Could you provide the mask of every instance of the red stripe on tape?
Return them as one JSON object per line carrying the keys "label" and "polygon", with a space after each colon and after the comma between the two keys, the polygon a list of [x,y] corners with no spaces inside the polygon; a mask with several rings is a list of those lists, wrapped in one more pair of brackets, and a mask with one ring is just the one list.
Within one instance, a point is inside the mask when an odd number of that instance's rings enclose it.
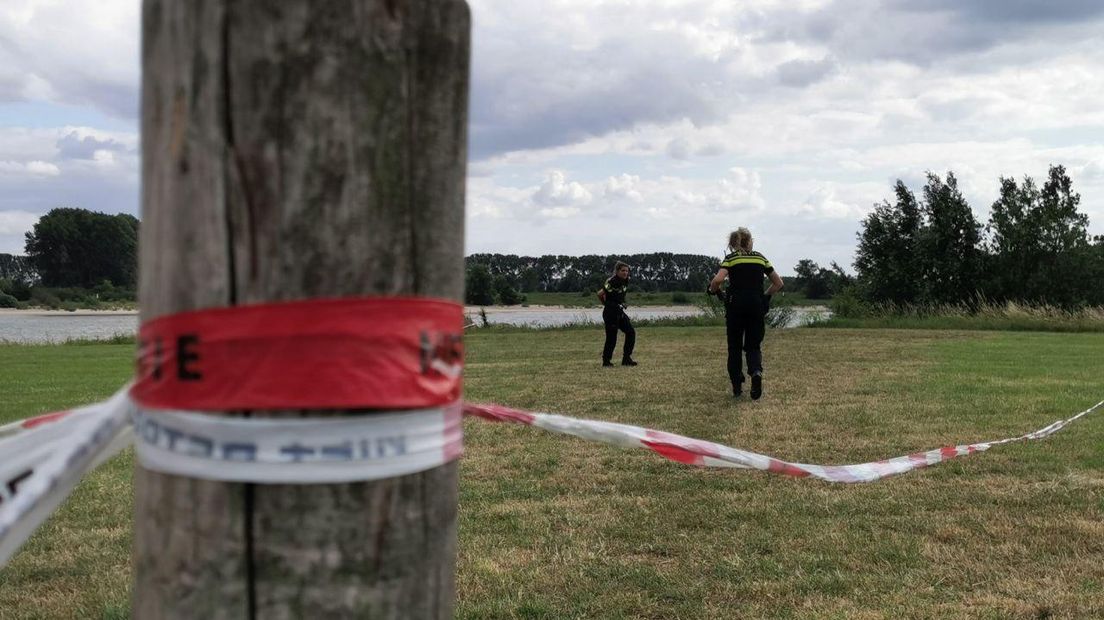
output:
{"label": "red stripe on tape", "polygon": [[703,456],[681,447],[668,444],[643,440],[642,444],[653,451],[670,460],[686,464],[702,466],[704,462]]}
{"label": "red stripe on tape", "polygon": [[517,423],[527,425],[532,425],[536,417],[530,413],[500,405],[490,404],[464,403],[463,408],[463,414],[467,416],[473,416],[483,418],[491,421]]}
{"label": "red stripe on tape", "polygon": [[48,423],[53,422],[66,416],[71,412],[67,410],[64,411],[49,413],[27,419],[21,422],[21,427],[25,429],[29,429]]}
{"label": "red stripe on tape", "polygon": [[131,393],[139,403],[150,408],[219,411],[250,409],[399,409],[437,406],[458,400],[461,394],[463,306],[450,301],[423,298],[383,297],[330,299],[238,306],[173,314],[147,322],[140,327],[136,382]]}
{"label": "red stripe on tape", "polygon": [[811,475],[809,472],[794,465],[771,457],[769,461],[768,471],[785,475],[796,477],[806,477]]}

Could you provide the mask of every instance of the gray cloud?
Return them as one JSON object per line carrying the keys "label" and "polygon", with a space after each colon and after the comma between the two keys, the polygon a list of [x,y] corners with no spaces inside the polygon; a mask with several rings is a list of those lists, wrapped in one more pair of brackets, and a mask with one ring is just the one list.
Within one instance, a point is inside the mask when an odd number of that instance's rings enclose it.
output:
{"label": "gray cloud", "polygon": [[666,147],[666,152],[669,157],[678,160],[689,160],[691,156],[691,146],[688,140],[682,137],[671,140]]}
{"label": "gray cloud", "polygon": [[[686,18],[687,7],[654,7],[644,10],[597,6],[575,16],[578,23],[590,26],[581,33],[548,21],[543,10],[510,10],[510,24],[491,28],[500,5],[490,2],[474,2],[473,60],[471,122],[471,157],[478,159],[515,150],[536,149],[565,145],[645,124],[665,124],[688,119],[697,126],[723,121],[734,82],[728,66],[733,54],[731,42],[716,43],[715,48],[702,49],[706,35],[690,28],[697,26]],[[671,28],[651,27],[671,23]]]}
{"label": "gray cloud", "polygon": [[[983,53],[1002,46],[1029,41],[1059,49],[1076,41],[1100,38],[1100,20],[1104,15],[1104,4],[1098,0],[1076,0],[1058,3],[1044,0],[887,0],[878,4],[867,0],[838,0],[809,13],[790,9],[772,14],[764,29],[767,41],[804,41],[826,46],[842,61],[879,61],[894,60],[924,66],[961,55]],[[1011,63],[1023,60],[1013,54],[1004,62]],[[999,59],[990,58],[988,63],[990,70]]]}
{"label": "gray cloud", "polygon": [[137,1],[106,3],[90,0],[70,0],[63,3],[29,2],[22,6],[0,6],[0,68],[0,93],[0,99],[11,101],[49,100],[70,105],[93,107],[106,114],[128,120],[136,120],[138,109],[139,73],[138,50],[139,29]]}
{"label": "gray cloud", "polygon": [[777,69],[778,80],[784,85],[792,87],[804,87],[823,80],[836,69],[836,62],[830,58],[825,58],[818,61],[810,60],[794,60],[780,65]]}
{"label": "gray cloud", "polygon": [[1030,25],[1064,23],[1079,23],[1085,20],[1104,15],[1104,4],[1097,0],[1001,0],[888,0],[887,7],[904,12],[947,12],[973,24],[1021,24]]}
{"label": "gray cloud", "polygon": [[87,135],[82,138],[77,132],[70,132],[57,141],[58,154],[61,159],[92,159],[96,151],[100,150],[120,152],[126,151],[126,145],[112,139],[101,140]]}

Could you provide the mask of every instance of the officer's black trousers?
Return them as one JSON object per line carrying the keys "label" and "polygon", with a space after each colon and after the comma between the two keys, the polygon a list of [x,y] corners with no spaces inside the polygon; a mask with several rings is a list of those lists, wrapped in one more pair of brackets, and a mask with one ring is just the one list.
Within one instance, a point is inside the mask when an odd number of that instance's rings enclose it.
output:
{"label": "officer's black trousers", "polygon": [[741,362],[741,350],[745,353],[749,375],[762,374],[762,361],[761,344],[764,337],[766,307],[763,295],[756,291],[730,291],[730,297],[726,305],[726,327],[728,352],[727,367],[730,380],[734,385],[744,380]]}
{"label": "officer's black trousers", "polygon": [[605,327],[605,340],[602,358],[603,362],[610,362],[616,345],[618,329],[625,333],[625,338],[623,352],[623,360],[631,357],[635,344],[635,330],[625,312],[620,307],[608,307],[603,309],[603,319]]}

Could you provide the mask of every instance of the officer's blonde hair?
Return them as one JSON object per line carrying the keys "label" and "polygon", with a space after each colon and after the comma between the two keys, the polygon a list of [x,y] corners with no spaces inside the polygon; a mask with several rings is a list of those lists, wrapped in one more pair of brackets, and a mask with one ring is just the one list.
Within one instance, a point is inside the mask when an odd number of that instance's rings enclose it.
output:
{"label": "officer's blonde hair", "polygon": [[730,233],[728,245],[731,251],[738,251],[751,252],[753,247],[753,240],[752,235],[746,227],[741,227]]}

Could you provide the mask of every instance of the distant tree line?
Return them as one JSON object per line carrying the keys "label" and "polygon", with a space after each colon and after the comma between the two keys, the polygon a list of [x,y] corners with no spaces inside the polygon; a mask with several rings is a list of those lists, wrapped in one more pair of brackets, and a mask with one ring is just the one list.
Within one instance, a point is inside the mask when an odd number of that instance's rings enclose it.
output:
{"label": "distant tree line", "polygon": [[104,301],[133,301],[135,297],[137,266],[138,219],[127,214],[109,215],[77,208],[56,208],[41,217],[30,232],[26,233],[24,257],[0,253],[0,307],[13,307],[28,303],[50,307],[95,305]]}
{"label": "distant tree line", "polygon": [[518,303],[523,295],[530,292],[569,292],[596,291],[612,273],[616,262],[621,261],[631,265],[633,290],[647,292],[703,291],[718,265],[718,258],[702,255],[656,252],[651,253],[624,255],[585,255],[581,256],[545,255],[537,257],[482,253],[466,257],[468,303],[483,304],[496,303]]}
{"label": "distant tree line", "polygon": [[992,302],[1016,301],[1070,308],[1104,304],[1104,237],[1087,235],[1088,216],[1078,211],[1080,200],[1063,166],[1052,166],[1041,188],[1030,176],[1020,181],[1001,177],[999,198],[991,205],[988,223],[979,222],[958,187],[956,176],[949,171],[944,179],[930,171],[919,198],[900,180],[895,184],[893,202],[883,201],[863,220],[855,262],[857,274],[851,293],[864,302],[899,304],[973,304],[982,299]]}

